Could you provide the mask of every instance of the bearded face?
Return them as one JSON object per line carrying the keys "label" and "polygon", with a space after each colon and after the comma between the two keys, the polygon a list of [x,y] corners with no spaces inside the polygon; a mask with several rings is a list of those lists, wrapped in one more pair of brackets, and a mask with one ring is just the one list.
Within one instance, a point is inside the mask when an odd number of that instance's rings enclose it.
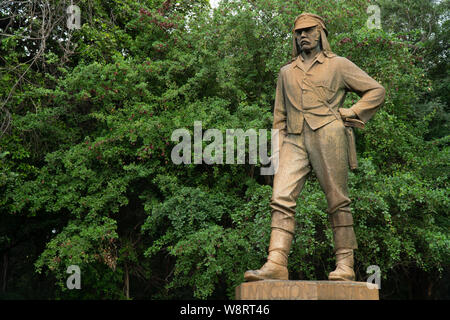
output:
{"label": "bearded face", "polygon": [[295,30],[295,34],[296,42],[301,51],[310,51],[314,49],[318,46],[320,46],[320,32],[316,26],[308,28],[300,29]]}

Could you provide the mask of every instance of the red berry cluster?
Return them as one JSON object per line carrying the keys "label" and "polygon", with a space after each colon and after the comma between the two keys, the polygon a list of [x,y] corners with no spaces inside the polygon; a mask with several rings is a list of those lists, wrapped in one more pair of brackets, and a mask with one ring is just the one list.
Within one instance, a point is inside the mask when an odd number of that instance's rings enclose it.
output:
{"label": "red berry cluster", "polygon": [[343,44],[347,43],[352,42],[352,39],[347,37],[345,38],[343,38],[339,43],[339,44]]}
{"label": "red berry cluster", "polygon": [[[165,30],[170,29],[175,27],[175,23],[170,21],[169,17],[168,19],[167,17],[165,21],[159,21],[160,17],[159,20],[156,15],[155,17],[152,12],[145,9],[141,8],[139,12],[141,16],[145,15],[151,18],[150,22]],[[164,17],[169,9],[170,8],[171,0],[166,0],[162,5],[162,7],[158,8],[157,11],[158,15],[161,17]]]}

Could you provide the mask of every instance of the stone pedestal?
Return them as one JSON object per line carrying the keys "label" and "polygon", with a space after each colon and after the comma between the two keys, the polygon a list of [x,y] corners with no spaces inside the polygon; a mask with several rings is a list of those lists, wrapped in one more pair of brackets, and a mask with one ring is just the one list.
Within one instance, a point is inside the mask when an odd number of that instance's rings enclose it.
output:
{"label": "stone pedestal", "polygon": [[377,288],[369,289],[366,282],[340,281],[301,281],[279,280],[263,280],[265,281],[246,282],[236,287],[236,300],[379,300],[379,293]]}

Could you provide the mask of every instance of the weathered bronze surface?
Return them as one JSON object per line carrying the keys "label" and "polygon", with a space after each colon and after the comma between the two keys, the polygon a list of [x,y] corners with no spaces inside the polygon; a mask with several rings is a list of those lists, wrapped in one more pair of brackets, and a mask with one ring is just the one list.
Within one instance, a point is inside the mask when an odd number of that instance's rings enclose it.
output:
{"label": "weathered bronze surface", "polygon": [[264,280],[266,281],[249,282],[239,285],[235,290],[235,295],[237,300],[379,300],[379,289],[369,289],[366,282],[340,281],[294,281],[272,280]]}
{"label": "weathered bronze surface", "polygon": [[[303,187],[308,174],[313,169],[326,196],[330,223],[333,230],[334,244],[334,251],[336,255],[336,270],[330,273],[329,280],[341,280],[352,281],[355,277],[353,269],[353,250],[358,248],[353,228],[353,218],[351,213],[347,182],[349,165],[352,169],[357,166],[354,136],[352,127],[362,127],[375,113],[384,101],[385,89],[366,73],[346,58],[338,56],[332,52],[327,39],[328,32],[322,18],[314,14],[304,13],[295,19],[293,33],[293,59],[281,68],[278,77],[274,110],[273,129],[280,129],[279,142],[279,167],[274,177],[273,192],[270,204],[272,212],[272,229],[267,262],[261,269],[247,271],[244,276],[246,281],[252,281],[268,279],[288,280],[287,262],[295,227],[296,201]],[[349,109],[342,108],[347,92],[356,92],[361,98]]]}

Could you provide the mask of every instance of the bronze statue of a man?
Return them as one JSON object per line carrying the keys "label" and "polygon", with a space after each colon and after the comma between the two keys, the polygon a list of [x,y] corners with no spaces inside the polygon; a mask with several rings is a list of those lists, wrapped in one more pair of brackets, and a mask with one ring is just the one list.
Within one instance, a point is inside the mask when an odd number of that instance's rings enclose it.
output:
{"label": "bronze statue of a man", "polygon": [[[333,53],[327,39],[328,32],[321,17],[311,13],[303,13],[295,19],[293,33],[293,59],[280,70],[277,83],[273,127],[280,130],[279,141],[279,167],[274,177],[273,192],[270,205],[272,211],[271,234],[267,262],[258,270],[247,271],[244,275],[245,281],[252,281],[268,279],[288,279],[287,263],[295,227],[294,217],[297,199],[304,185],[306,178],[312,167],[327,198],[329,219],[333,232],[336,269],[329,274],[329,280],[355,280],[353,251],[357,246],[348,194],[349,141],[344,124],[352,121],[367,122],[384,102],[385,90],[381,85],[350,61]],[[343,105],[347,91],[355,92],[362,98],[349,109],[339,108]]]}

